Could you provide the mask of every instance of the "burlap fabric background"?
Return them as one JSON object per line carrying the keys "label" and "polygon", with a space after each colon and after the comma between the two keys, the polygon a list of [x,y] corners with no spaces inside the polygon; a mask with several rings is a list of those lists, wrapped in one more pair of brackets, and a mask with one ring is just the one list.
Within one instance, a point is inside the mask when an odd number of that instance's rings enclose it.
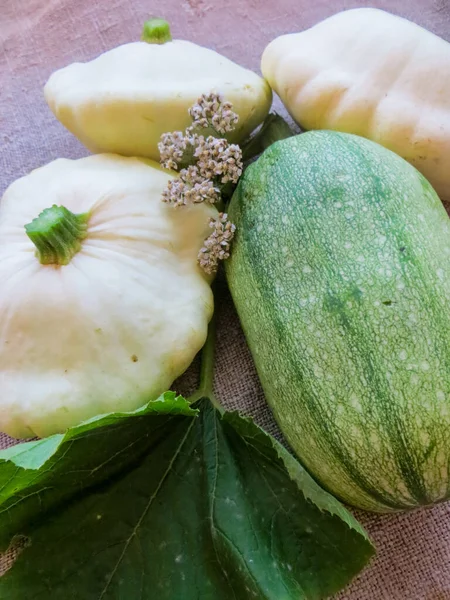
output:
{"label": "burlap fabric background", "polygon": [[[260,55],[266,44],[278,34],[303,29],[340,10],[360,6],[376,6],[410,18],[450,41],[450,4],[448,0],[381,0],[370,3],[344,0],[183,0],[0,0],[0,194],[10,182],[34,168],[61,156],[75,158],[85,155],[86,151],[52,116],[43,99],[42,88],[52,71],[73,61],[90,59],[104,50],[138,38],[143,20],[150,15],[163,16],[171,21],[174,37],[189,39],[214,48],[245,66],[258,70]],[[450,600],[450,503],[410,514],[385,517],[357,514],[370,533],[377,547],[378,555],[369,568],[340,596],[339,600]],[[277,429],[265,404],[252,362],[229,297],[222,285],[219,306],[219,336],[216,386],[219,397],[226,406],[240,409],[251,415],[271,433],[277,433]],[[195,384],[195,364],[181,385],[184,389]],[[0,447],[6,447],[14,441],[1,435]],[[8,556],[0,559],[0,570],[8,565]],[[449,77],[450,73],[436,73],[436,77]]]}

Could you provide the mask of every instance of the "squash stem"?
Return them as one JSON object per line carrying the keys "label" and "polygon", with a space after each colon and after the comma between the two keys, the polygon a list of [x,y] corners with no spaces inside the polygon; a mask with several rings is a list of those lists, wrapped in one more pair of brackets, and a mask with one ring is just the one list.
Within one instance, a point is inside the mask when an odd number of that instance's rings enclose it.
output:
{"label": "squash stem", "polygon": [[145,42],[151,44],[158,44],[160,45],[172,41],[172,38],[169,23],[163,19],[158,18],[154,18],[145,22],[143,28],[141,39]]}
{"label": "squash stem", "polygon": [[42,211],[31,223],[25,225],[25,232],[36,247],[36,255],[41,265],[67,265],[76,253],[80,251],[82,242],[87,236],[89,214],[75,214],[63,206],[53,206]]}
{"label": "squash stem", "polygon": [[188,399],[188,403],[194,403],[203,398],[208,398],[215,408],[223,415],[224,410],[214,393],[214,377],[215,355],[216,331],[216,318],[214,314],[209,324],[207,338],[202,351],[201,359],[200,382],[198,389]]}

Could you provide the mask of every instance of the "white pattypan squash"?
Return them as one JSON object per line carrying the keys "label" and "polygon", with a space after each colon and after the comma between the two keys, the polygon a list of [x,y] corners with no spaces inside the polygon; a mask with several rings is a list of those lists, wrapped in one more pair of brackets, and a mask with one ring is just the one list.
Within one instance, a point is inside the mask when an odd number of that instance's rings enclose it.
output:
{"label": "white pattypan squash", "polygon": [[197,265],[197,254],[210,233],[209,220],[218,214],[212,205],[198,204],[176,209],[161,201],[161,193],[173,175],[151,161],[105,154],[74,160],[59,159],[14,182],[5,193],[0,206],[0,430],[16,437],[46,436],[65,429],[95,415],[111,411],[135,409],[169,389],[175,378],[184,372],[204,343],[214,306],[209,278]]}
{"label": "white pattypan squash", "polygon": [[155,27],[149,21],[149,27],[144,28],[143,41],[126,44],[106,52],[90,62],[72,64],[52,74],[44,89],[46,99],[55,116],[92,152],[111,152],[133,156],[143,156],[158,160],[159,154],[157,146],[162,134],[177,130],[183,130],[191,124],[188,110],[202,94],[217,93],[233,105],[233,111],[238,114],[239,120],[234,131],[226,136],[230,141],[237,142],[248,136],[266,117],[271,106],[272,94],[270,87],[264,79],[212,50],[187,41],[171,40],[168,28],[165,37],[155,39]]}
{"label": "white pattypan squash", "polygon": [[430,182],[443,199],[450,200],[450,44],[424,29],[407,20],[377,9],[362,8],[343,12],[329,18],[304,32],[281,36],[270,43],[263,53],[261,67],[264,76],[279,96],[295,120],[305,129],[331,129],[355,134],[371,139],[392,150],[413,164]]}

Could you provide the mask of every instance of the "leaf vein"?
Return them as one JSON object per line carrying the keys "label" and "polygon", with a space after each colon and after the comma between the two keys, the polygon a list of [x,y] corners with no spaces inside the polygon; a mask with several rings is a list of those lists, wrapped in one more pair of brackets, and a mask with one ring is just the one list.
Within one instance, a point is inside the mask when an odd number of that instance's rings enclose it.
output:
{"label": "leaf vein", "polygon": [[136,535],[152,504],[166,480],[188,437],[191,430],[195,422],[193,419],[187,429],[185,434],[182,439],[161,479],[146,505],[144,510],[141,516],[137,522],[130,536],[125,543],[124,548],[106,583],[106,584],[99,597],[99,600],[103,599],[111,583],[125,556],[129,546],[132,540]]}

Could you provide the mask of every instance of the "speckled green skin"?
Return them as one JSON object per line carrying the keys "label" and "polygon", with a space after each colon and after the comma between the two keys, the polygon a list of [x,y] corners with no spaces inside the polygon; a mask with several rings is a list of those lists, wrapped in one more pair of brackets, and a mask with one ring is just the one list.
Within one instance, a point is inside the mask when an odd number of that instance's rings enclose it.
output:
{"label": "speckled green skin", "polygon": [[227,211],[237,227],[231,258],[227,262],[227,279],[268,401],[285,436],[307,468],[330,491],[353,506],[376,511],[404,510],[450,497],[450,220],[430,184],[408,162],[369,140],[346,134],[321,131],[307,133],[274,144],[245,173]]}

